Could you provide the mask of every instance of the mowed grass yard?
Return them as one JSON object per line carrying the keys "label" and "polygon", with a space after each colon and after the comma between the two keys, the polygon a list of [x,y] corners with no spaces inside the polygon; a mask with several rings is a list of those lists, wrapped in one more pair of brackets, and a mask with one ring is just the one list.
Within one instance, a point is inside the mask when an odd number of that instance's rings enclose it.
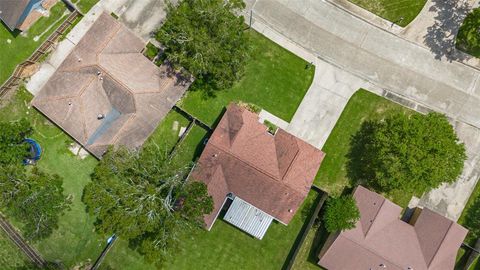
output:
{"label": "mowed grass yard", "polygon": [[4,232],[3,229],[0,233],[0,263],[1,269],[8,270],[22,269],[32,267],[30,263],[20,250],[12,242]]}
{"label": "mowed grass yard", "polygon": [[218,91],[214,97],[205,96],[203,91],[189,91],[180,104],[182,108],[209,125],[213,125],[221,113],[224,107],[233,101],[241,101],[255,104],[264,109],[288,122],[290,121],[312,82],[314,74],[314,67],[307,68],[307,62],[282,48],[255,31],[249,29],[248,34],[250,38],[251,52],[251,57],[248,62],[244,77],[230,89]]}
{"label": "mowed grass yard", "polygon": [[[50,17],[42,17],[27,31],[21,34],[18,30],[12,33],[8,29],[2,22],[0,26],[0,46],[1,50],[0,57],[0,84],[3,84],[13,72],[16,66],[28,58],[41,44],[66,18],[69,14],[64,3],[60,2],[50,9]],[[36,36],[39,40],[34,40]]]}
{"label": "mowed grass yard", "polygon": [[[0,23],[0,46],[1,50],[0,57],[0,85],[4,83],[14,71],[15,67],[29,57],[67,17],[69,13],[64,3],[63,4],[60,0],[55,6],[51,8],[49,17],[42,17],[25,32],[22,33],[17,30],[12,33],[3,23]],[[95,4],[100,0],[77,0],[76,3],[81,11],[85,13]]]}
{"label": "mowed grass yard", "polygon": [[[60,261],[68,268],[94,260],[104,247],[107,236],[100,236],[95,233],[93,224],[94,218],[85,213],[85,206],[81,201],[84,186],[91,180],[90,176],[98,161],[92,157],[82,160],[70,153],[67,147],[73,140],[34,109],[28,106],[32,96],[22,87],[6,107],[0,110],[0,120],[14,121],[24,117],[30,120],[35,129],[34,136],[45,150],[38,166],[48,171],[61,175],[64,179],[65,193],[73,198],[71,210],[61,217],[59,227],[50,237],[33,245],[49,260]],[[230,101],[241,100],[259,105],[288,121],[292,117],[313,79],[314,68],[305,68],[307,63],[253,31],[248,34],[252,36],[251,42],[254,52],[247,67],[245,77],[232,88],[218,93],[216,97],[203,98],[200,92],[190,92],[184,100],[185,107],[196,116],[209,124],[213,124]],[[230,268],[242,267],[242,263],[251,263],[251,266],[260,265],[268,269],[277,269],[282,266],[305,220],[301,209],[289,226],[273,224],[263,241],[258,241],[219,220],[210,233],[199,229],[195,234],[183,235],[181,252],[175,255],[175,259],[167,263],[166,269],[189,269],[214,268],[218,265],[219,260],[226,265],[230,264]],[[128,248],[128,243],[120,239],[106,259],[104,267],[109,266],[114,269],[155,269],[143,260],[142,256]],[[207,132],[198,126],[194,126],[183,142],[179,144],[176,156],[183,162],[191,162],[200,155]],[[176,112],[171,112],[159,126],[147,143],[163,144],[167,150],[178,138],[178,130],[172,130],[174,121],[178,121],[180,126],[185,126],[189,122]],[[307,209],[317,194],[313,194],[307,199],[303,209]]]}
{"label": "mowed grass yard", "polygon": [[[223,109],[232,101],[241,101],[253,103],[262,107],[286,120],[290,120],[304,96],[312,81],[314,72],[313,68],[305,69],[308,63],[278,46],[254,31],[249,32],[254,50],[244,78],[230,89],[221,91],[214,97],[204,97],[201,92],[188,92],[186,96],[181,102],[182,107],[196,117],[210,125],[214,124],[222,115]],[[288,226],[277,223],[272,224],[263,240],[259,241],[225,222],[220,217],[216,222],[211,231],[197,230],[182,236],[179,251],[169,260],[164,264],[164,269],[281,269],[302,228],[318,194],[312,190],[301,208]],[[163,149],[169,151],[178,138],[179,127],[188,125],[188,120],[178,113],[172,110],[150,138],[148,143],[156,143]],[[184,162],[194,161],[200,155],[204,145],[204,140],[208,136],[207,132],[198,126],[194,126],[183,142],[179,144],[175,159],[179,158]],[[124,255],[115,247],[105,260],[106,265],[111,265],[119,257]]]}
{"label": "mowed grass yard", "polygon": [[[461,216],[457,222],[462,225],[468,229],[472,228],[468,221],[468,215],[471,214],[471,210],[480,208],[480,180],[476,186],[471,195],[463,211]],[[467,256],[465,256],[465,249],[460,249],[457,257],[457,261],[456,270],[463,270],[464,265],[466,262]],[[466,236],[465,242],[472,246],[474,246],[477,239],[470,233]],[[480,259],[477,259],[473,264],[470,269],[473,270],[480,270]]]}
{"label": "mowed grass yard", "polygon": [[[90,156],[83,160],[75,156],[67,149],[72,140],[64,132],[35,110],[28,105],[32,97],[22,86],[10,101],[8,105],[0,109],[0,120],[5,121],[15,121],[26,117],[34,127],[34,133],[32,137],[39,142],[43,150],[42,157],[37,166],[49,172],[58,174],[63,177],[64,193],[73,199],[71,209],[61,216],[58,229],[48,238],[33,244],[47,260],[60,261],[68,268],[90,260],[95,260],[103,248],[107,237],[99,237],[94,231],[93,223],[94,219],[85,213],[85,206],[81,201],[84,186],[90,181],[90,175],[97,163],[96,159]],[[128,256],[117,258],[117,263],[121,265],[127,262],[148,269],[139,255],[135,252],[130,251],[127,246],[120,243],[116,248],[123,249]],[[22,224],[15,223],[20,229]]]}
{"label": "mowed grass yard", "polygon": [[416,16],[420,13],[426,2],[426,0],[348,0],[351,2],[381,17],[403,27],[407,26],[410,22],[414,20]]}
{"label": "mowed grass yard", "polygon": [[[350,149],[351,138],[360,128],[364,121],[382,119],[390,115],[397,113],[412,113],[414,112],[400,105],[362,89],[360,89],[350,99],[331,133],[324,146],[322,151],[326,153],[326,156],[315,179],[314,184],[331,195],[338,195],[342,193],[345,188],[352,187],[352,183],[347,174],[347,155]],[[399,192],[392,194],[383,194],[396,203],[404,207],[408,204],[410,197],[414,194],[404,194]]]}
{"label": "mowed grass yard", "polygon": [[[409,114],[414,112],[384,98],[369,92],[361,88],[351,97],[325,144],[322,150],[327,154],[313,183],[332,196],[343,194],[344,190],[353,187],[353,183],[347,176],[347,154],[350,149],[351,138],[360,128],[364,121],[373,120],[378,120],[397,113],[405,113]],[[311,228],[298,254],[292,269],[299,270],[308,270],[323,269],[317,265],[318,259],[318,255],[329,233],[322,226],[321,222]],[[397,192],[390,194],[384,194],[385,196],[403,207],[406,207],[413,194],[404,194]]]}
{"label": "mowed grass yard", "polygon": [[[225,222],[220,217],[215,224],[210,232],[199,228],[184,234],[180,236],[180,247],[165,264],[162,269],[281,269],[287,258],[309,214],[313,209],[313,203],[319,194],[312,190],[290,224],[285,226],[276,222],[271,226],[263,240],[257,240]],[[147,144],[156,144],[164,151],[170,151],[178,139],[180,127],[187,127],[188,120],[175,111],[171,111],[148,140]],[[198,158],[204,146],[204,141],[208,132],[198,126],[193,126],[183,142],[177,145],[177,149],[173,158],[177,158],[186,164],[190,163]],[[123,266],[116,261],[121,257],[128,257],[128,250],[119,248],[115,246],[107,256],[101,269],[108,269],[107,266],[119,269]],[[139,265],[127,264],[129,269],[146,269]],[[121,241],[122,246],[127,244]]]}

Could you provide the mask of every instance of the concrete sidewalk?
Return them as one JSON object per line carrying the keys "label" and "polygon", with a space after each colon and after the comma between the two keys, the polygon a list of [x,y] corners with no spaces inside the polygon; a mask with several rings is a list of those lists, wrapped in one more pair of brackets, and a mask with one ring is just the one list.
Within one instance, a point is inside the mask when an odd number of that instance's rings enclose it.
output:
{"label": "concrete sidewalk", "polygon": [[385,89],[417,102],[430,109],[444,113],[454,119],[480,127],[480,105],[480,87],[477,82],[480,75],[480,71],[456,62],[452,62],[435,60],[429,50],[371,25],[357,18],[330,4],[321,1],[311,0],[296,1],[280,0],[259,0],[252,5],[253,19],[263,23],[304,48],[321,59],[380,88]]}
{"label": "concrete sidewalk", "polygon": [[478,179],[480,164],[478,164],[480,149],[476,142],[480,140],[480,105],[480,87],[478,83],[480,71],[455,61],[437,60],[428,49],[372,25],[326,2],[314,0],[291,1],[287,0],[248,0],[247,7],[253,12],[253,28],[287,49],[309,61],[313,58],[317,66],[315,79],[288,128],[289,131],[318,147],[323,145],[352,93],[360,87],[376,92],[423,112],[431,110],[442,112],[451,118],[461,139],[467,146],[469,153],[464,172],[457,182],[451,185],[445,185],[425,195],[416,203],[433,208],[437,212],[454,220],[458,219]]}

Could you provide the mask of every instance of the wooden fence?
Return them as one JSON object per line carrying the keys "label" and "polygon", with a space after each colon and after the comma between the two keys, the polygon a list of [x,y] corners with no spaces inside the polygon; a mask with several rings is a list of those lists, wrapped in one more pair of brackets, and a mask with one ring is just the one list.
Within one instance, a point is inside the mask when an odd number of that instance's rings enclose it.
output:
{"label": "wooden fence", "polygon": [[0,98],[4,97],[10,90],[14,90],[19,85],[22,78],[23,78],[25,69],[29,66],[35,63],[52,48],[54,44],[65,32],[74,22],[79,16],[83,16],[75,9],[68,17],[41,45],[29,58],[20,64],[16,67],[12,75],[6,80],[4,84],[0,86]]}

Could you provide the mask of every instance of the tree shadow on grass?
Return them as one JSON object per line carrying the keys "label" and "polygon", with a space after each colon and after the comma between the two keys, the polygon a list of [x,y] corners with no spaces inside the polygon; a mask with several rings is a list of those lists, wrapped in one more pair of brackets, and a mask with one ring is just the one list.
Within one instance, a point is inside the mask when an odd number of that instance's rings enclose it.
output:
{"label": "tree shadow on grass", "polygon": [[433,5],[428,11],[436,13],[434,25],[427,27],[427,33],[424,37],[425,43],[438,60],[445,58],[449,61],[459,61],[471,59],[471,56],[455,49],[455,44],[457,33],[465,18],[471,8],[466,1],[450,0],[432,0]]}
{"label": "tree shadow on grass", "polygon": [[469,232],[467,236],[466,241],[473,245],[475,243],[476,239],[480,237],[480,196],[479,196],[474,200],[473,204],[468,207],[463,225],[468,229],[469,229]]}
{"label": "tree shadow on grass", "polygon": [[[347,162],[346,166],[347,176],[350,182],[349,186],[354,187],[357,185],[371,185],[367,180],[373,178],[370,161],[368,155],[368,145],[372,140],[373,132],[376,124],[372,121],[366,121],[362,123],[362,124],[358,132],[354,134],[351,138],[350,143],[350,149],[346,156],[347,158]],[[350,194],[351,190],[346,190],[344,193]]]}

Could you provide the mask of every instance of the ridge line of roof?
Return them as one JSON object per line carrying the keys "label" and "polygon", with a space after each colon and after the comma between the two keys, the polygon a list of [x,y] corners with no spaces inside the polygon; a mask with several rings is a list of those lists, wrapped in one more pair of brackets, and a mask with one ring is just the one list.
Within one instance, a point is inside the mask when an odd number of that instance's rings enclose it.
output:
{"label": "ridge line of roof", "polygon": [[[385,258],[386,257],[380,255],[367,247],[362,245],[353,239],[352,239],[347,236],[343,234],[340,234],[339,236],[344,238],[352,243],[353,243],[362,249],[367,250],[368,252],[373,254],[377,256],[382,258],[383,259],[387,262],[390,263],[395,266],[399,268],[402,268],[402,266],[395,263],[390,260],[391,259]],[[427,267],[428,269],[428,266]]]}
{"label": "ridge line of roof", "polygon": [[129,125],[133,118],[134,119],[136,117],[136,113],[131,113],[131,114],[128,119],[122,126],[115,135],[110,142],[112,143],[110,144],[115,144],[118,140],[119,139],[119,135],[124,128]]}
{"label": "ridge line of roof", "polygon": [[269,178],[269,180],[274,181],[277,183],[280,183],[282,186],[287,187],[297,193],[297,195],[302,195],[302,193],[281,181],[279,181],[270,176],[268,173],[266,173],[262,170],[257,169],[255,166],[251,166],[248,162],[246,162],[235,155],[225,150],[221,147],[218,147],[216,144],[212,143],[211,144],[212,146],[231,156],[239,161],[256,170],[263,174]]}
{"label": "ridge line of roof", "polygon": [[83,102],[80,98],[79,100],[81,113],[82,119],[83,130],[83,134],[85,138],[85,145],[88,141],[88,138],[86,132],[86,128],[85,113],[83,106]]}
{"label": "ridge line of roof", "polygon": [[[284,174],[282,176],[281,180],[283,180],[288,174],[290,172],[294,162],[296,162],[299,155],[300,149],[299,150],[298,140],[295,140],[295,142],[297,149],[295,155]],[[278,168],[280,168],[279,164],[279,160],[277,155],[277,160]],[[278,144],[274,143],[275,147],[275,152],[277,149],[277,145]],[[286,132],[282,129],[279,130]],[[280,170],[279,171],[280,173]]]}
{"label": "ridge line of roof", "polygon": [[[383,200],[380,206],[376,212],[375,215],[372,220],[372,223],[365,233],[365,236],[364,237],[366,238],[372,227],[375,222],[380,211],[383,207],[385,203],[385,201],[388,199],[384,198],[386,197],[380,196]],[[369,191],[371,192],[370,189]]]}
{"label": "ridge line of roof", "polygon": [[[446,237],[450,231],[453,226],[453,224],[454,222],[448,219],[450,223],[448,228],[445,234],[444,234],[440,243],[436,249],[435,252],[429,262],[426,262],[428,268],[429,266],[430,268],[431,262],[432,264],[434,257],[435,259],[437,255],[440,248],[443,244]],[[416,229],[415,232],[416,236],[417,234],[417,238],[418,240],[418,235]],[[423,255],[423,251],[422,249],[422,253]],[[423,256],[424,258],[426,257],[424,256]],[[436,212],[435,214],[437,214]]]}
{"label": "ridge line of roof", "polygon": [[[103,52],[107,46],[118,33],[122,27],[123,26],[116,21],[116,20],[112,22],[114,23],[116,27],[117,28],[112,30],[111,32],[106,38],[105,42],[99,46],[99,51],[97,52],[95,52],[95,58],[97,63],[99,63],[99,59],[98,59],[101,54],[103,54]],[[102,12],[101,16],[105,14],[103,11]]]}

